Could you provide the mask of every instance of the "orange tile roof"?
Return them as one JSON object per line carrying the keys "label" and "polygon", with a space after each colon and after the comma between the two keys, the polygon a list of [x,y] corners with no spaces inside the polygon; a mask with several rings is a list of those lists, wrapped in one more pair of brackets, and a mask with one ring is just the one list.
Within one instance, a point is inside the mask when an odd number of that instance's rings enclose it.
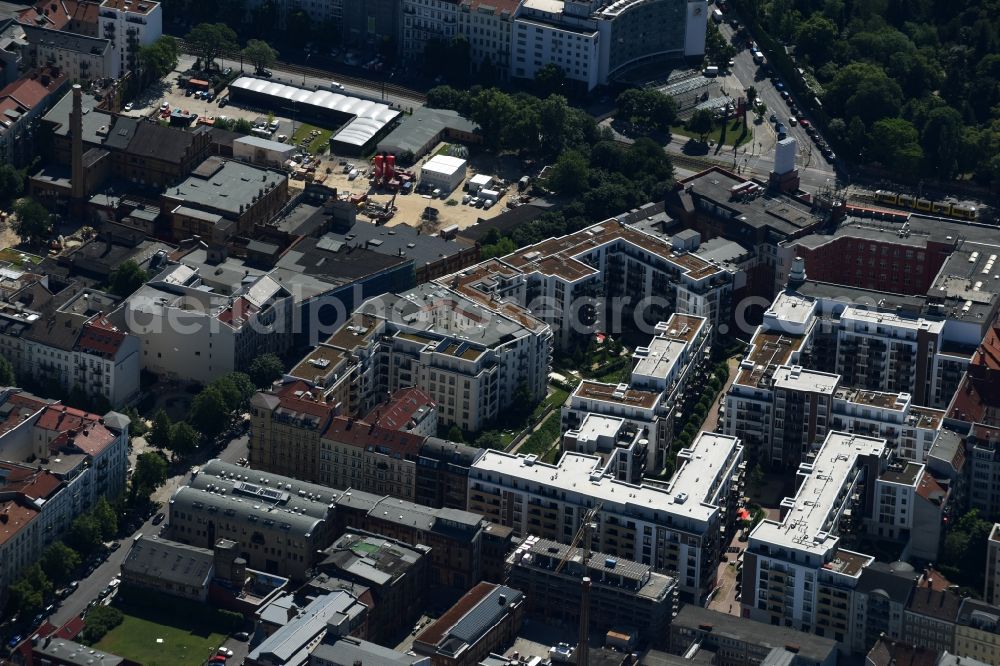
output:
{"label": "orange tile roof", "polygon": [[100,423],[91,423],[78,430],[74,429],[63,431],[49,444],[50,451],[53,455],[68,447],[77,449],[91,456],[97,456],[114,441],[116,435]]}
{"label": "orange tile roof", "polygon": [[436,403],[423,391],[415,386],[400,390],[393,394],[389,402],[376,408],[363,419],[367,422],[376,423],[382,427],[392,430],[399,430],[405,427],[421,407],[436,408]]}
{"label": "orange tile roof", "polygon": [[312,386],[299,378],[281,386],[274,394],[278,396],[281,408],[296,414],[305,414],[316,418],[324,423],[333,413],[335,406],[327,403],[320,399],[307,397],[312,390]]}
{"label": "orange tile roof", "polygon": [[0,544],[4,544],[15,536],[39,515],[39,510],[22,499],[14,499],[0,502]]}
{"label": "orange tile roof", "polygon": [[76,344],[77,349],[105,357],[113,357],[118,351],[126,336],[125,331],[120,330],[103,316],[98,316],[84,325]]}
{"label": "orange tile roof", "polygon": [[372,447],[384,449],[405,458],[416,458],[426,437],[415,434],[393,430],[375,424],[340,416],[333,419],[323,433],[322,439],[366,449]]}
{"label": "orange tile roof", "polygon": [[0,422],[0,436],[11,430],[26,419],[44,409],[49,403],[33,396],[29,394],[19,393],[14,393],[2,404],[5,406],[9,404],[10,408],[5,419]]}
{"label": "orange tile roof", "polygon": [[46,499],[53,495],[62,485],[63,481],[50,472],[20,466],[9,463],[0,463],[0,470],[7,470],[5,481],[0,490],[8,492],[17,492],[31,499]]}

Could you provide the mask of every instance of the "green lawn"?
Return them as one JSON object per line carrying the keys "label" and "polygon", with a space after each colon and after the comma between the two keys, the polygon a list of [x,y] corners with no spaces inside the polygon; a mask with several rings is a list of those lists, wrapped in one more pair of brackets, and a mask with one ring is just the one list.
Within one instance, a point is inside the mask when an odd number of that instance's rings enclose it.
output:
{"label": "green lawn", "polygon": [[216,610],[208,606],[188,603],[177,600],[172,600],[166,603],[144,603],[140,605],[117,605],[124,613],[124,622],[103,637],[94,647],[126,658],[148,666],[200,666],[206,662],[226,640],[226,633],[230,628]]}
{"label": "green lawn", "polygon": [[311,141],[305,149],[312,154],[318,154],[324,151],[329,145],[329,141],[332,135],[332,131],[320,128],[304,123],[298,127],[292,138],[292,143],[297,146],[302,139],[307,139],[312,131],[318,131],[318,133]]}
{"label": "green lawn", "polygon": [[[734,145],[739,146],[751,141],[753,137],[753,131],[752,122],[745,132],[742,122],[735,120],[729,120],[727,126],[722,123],[717,123],[715,127],[708,136],[708,140],[717,144],[721,142],[725,145],[732,146]],[[670,133],[689,137],[700,140],[701,137],[687,129],[682,124],[671,128]],[[723,128],[725,128],[725,137],[724,141],[722,140],[723,134]],[[752,114],[748,114],[748,118],[752,118]]]}
{"label": "green lawn", "polygon": [[43,259],[35,255],[19,251],[13,248],[5,248],[0,251],[0,261],[9,262],[19,267],[24,267],[39,264]]}

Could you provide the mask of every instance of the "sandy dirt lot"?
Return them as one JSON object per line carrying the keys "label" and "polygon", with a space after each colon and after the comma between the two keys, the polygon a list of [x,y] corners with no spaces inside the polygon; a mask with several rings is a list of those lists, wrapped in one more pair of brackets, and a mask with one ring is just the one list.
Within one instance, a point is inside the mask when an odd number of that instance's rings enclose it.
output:
{"label": "sandy dirt lot", "polygon": [[[512,197],[517,197],[516,185],[509,185],[507,191],[496,204],[489,209],[478,208],[462,203],[464,183],[476,173],[477,161],[473,160],[466,179],[460,187],[441,200],[415,193],[397,195],[394,205],[397,209],[395,216],[388,222],[388,226],[405,224],[416,227],[423,226],[425,232],[431,233],[454,224],[463,229],[472,226],[482,219],[490,219],[505,211]],[[326,175],[324,185],[337,188],[338,192],[352,195],[369,194],[369,199],[384,205],[392,198],[392,191],[370,188],[367,178],[360,176],[351,181],[338,162],[345,161],[360,170],[371,166],[362,160],[333,157],[326,165],[333,166],[335,173]],[[438,211],[438,219],[434,224],[424,223],[422,216],[425,207],[435,207]],[[504,178],[503,172],[499,170],[483,171]],[[512,173],[507,173],[507,183],[517,182]],[[423,160],[411,169],[418,173]],[[456,205],[447,205],[448,200],[458,201]]]}

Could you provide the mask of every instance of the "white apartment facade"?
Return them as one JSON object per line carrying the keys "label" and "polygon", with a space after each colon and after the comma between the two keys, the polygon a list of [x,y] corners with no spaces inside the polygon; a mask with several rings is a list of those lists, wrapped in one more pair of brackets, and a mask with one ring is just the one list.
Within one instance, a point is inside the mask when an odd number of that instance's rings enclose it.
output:
{"label": "white apartment facade", "polygon": [[83,290],[54,310],[45,312],[29,310],[18,304],[0,303],[0,348],[19,374],[56,381],[66,392],[79,388],[92,398],[102,398],[115,407],[125,406],[138,398],[140,377],[139,340],[109,320],[108,314],[117,304],[117,300],[95,290]]}
{"label": "white apartment facade", "polygon": [[140,49],[153,43],[162,35],[162,11],[160,3],[155,0],[102,0],[99,12],[99,36],[110,41],[115,65],[120,73],[137,70]]}
{"label": "white apartment facade", "polygon": [[460,0],[458,16],[458,32],[466,37],[470,46],[470,57],[474,68],[482,68],[487,61],[492,64],[501,78],[507,78],[510,71],[511,41],[514,17],[523,0]]}
{"label": "white apartment facade", "polygon": [[256,356],[266,353],[283,353],[289,346],[292,335],[292,295],[271,277],[261,276],[255,282],[231,295],[219,294],[204,286],[196,269],[177,264],[166,269],[127,299],[123,306],[126,324],[130,333],[140,340],[142,368],[158,375],[206,384],[223,375],[247,367]]}
{"label": "white apartment facade", "polygon": [[522,386],[535,397],[545,396],[553,335],[547,325],[524,314],[519,307],[503,308],[495,313],[458,292],[429,282],[403,294],[390,294],[369,300],[357,309],[355,317],[326,342],[350,353],[354,367],[352,408],[368,414],[390,394],[416,385],[437,405],[439,422],[446,425],[456,425],[468,432],[477,432],[502,415]]}
{"label": "white apartment facade", "polygon": [[[744,556],[742,602],[743,616],[758,621],[783,625],[833,639],[851,646],[853,625],[850,607],[853,592],[864,569],[875,560],[870,556],[840,548],[840,529],[847,516],[857,517],[871,511],[875,479],[887,467],[889,452],[884,440],[831,431],[813,462],[800,464],[797,494],[781,501],[781,520],[765,519],[752,530]],[[866,488],[862,496],[858,496],[858,486]]]}
{"label": "white apartment facade", "polygon": [[401,0],[402,15],[400,49],[404,58],[421,58],[427,45],[431,40],[451,41],[458,33],[459,0]]}
{"label": "white apartment facade", "polygon": [[553,64],[561,68],[568,79],[580,82],[589,90],[609,83],[615,75],[630,67],[660,58],[700,56],[704,53],[708,6],[703,0],[619,0],[615,2],[599,0],[524,0],[515,17],[511,46],[511,75],[517,78],[531,78],[546,65]]}
{"label": "white apartment facade", "polygon": [[994,523],[989,536],[987,544],[987,554],[984,598],[987,603],[996,604],[1000,601],[1000,523]]}
{"label": "white apartment facade", "polygon": [[84,82],[108,77],[115,78],[121,76],[120,58],[116,55],[111,40],[30,25],[22,25],[28,43],[27,54],[27,62],[32,68],[56,67],[71,80]]}
{"label": "white apartment facade", "polygon": [[468,508],[492,521],[511,527],[518,536],[534,535],[566,543],[571,542],[585,519],[598,525],[590,534],[592,549],[640,562],[677,575],[680,592],[700,603],[715,584],[721,545],[731,530],[742,492],[743,448],[738,439],[711,433],[701,433],[691,446],[678,454],[679,467],[666,486],[633,485],[603,474],[601,457],[565,452],[557,465],[539,462],[535,456],[514,455],[489,449],[470,467]]}

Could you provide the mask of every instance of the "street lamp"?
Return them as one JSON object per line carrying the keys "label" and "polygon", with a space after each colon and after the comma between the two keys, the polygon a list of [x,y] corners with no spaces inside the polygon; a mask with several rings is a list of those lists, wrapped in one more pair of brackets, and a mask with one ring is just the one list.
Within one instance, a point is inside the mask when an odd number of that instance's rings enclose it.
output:
{"label": "street lamp", "polygon": [[[312,54],[312,52],[311,51],[307,51],[304,63],[307,63]],[[306,74],[304,70],[303,69],[302,86],[303,87],[305,87],[306,78]]]}

